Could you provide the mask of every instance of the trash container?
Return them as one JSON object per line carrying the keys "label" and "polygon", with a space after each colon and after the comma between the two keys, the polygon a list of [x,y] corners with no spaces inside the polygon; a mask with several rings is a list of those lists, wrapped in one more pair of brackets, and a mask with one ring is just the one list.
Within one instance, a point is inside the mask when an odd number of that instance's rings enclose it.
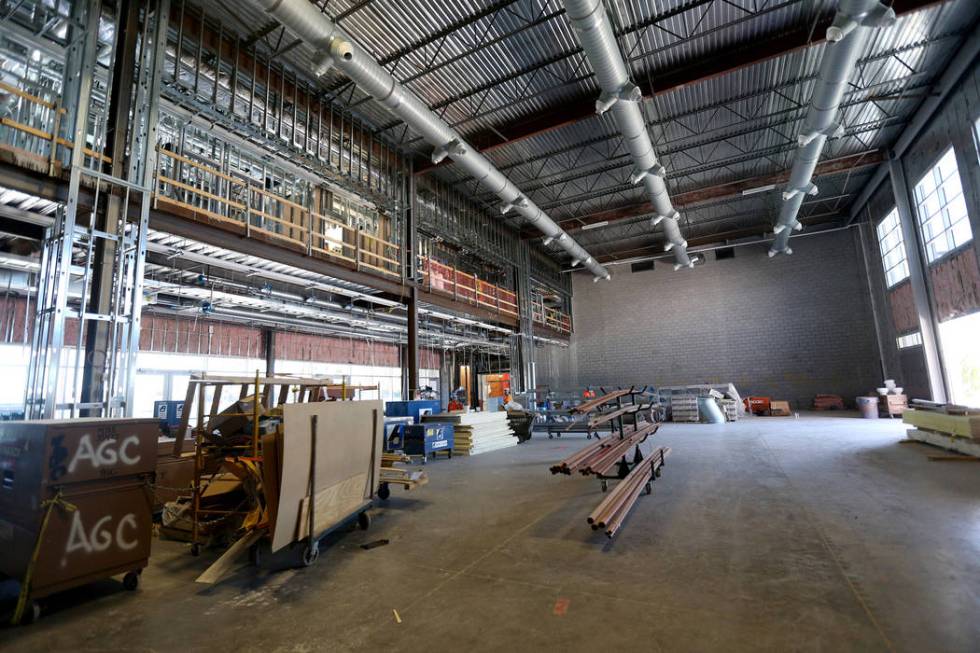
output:
{"label": "trash container", "polygon": [[857,397],[856,400],[857,406],[860,411],[863,418],[870,419],[876,419],[879,417],[878,408],[878,397]]}
{"label": "trash container", "polygon": [[[24,583],[29,577],[27,596],[32,603],[38,598],[113,575],[125,574],[124,585],[134,590],[149,557],[152,532],[153,481],[160,427],[158,419],[76,419],[0,423],[0,551],[0,572]],[[34,602],[28,616],[38,611]]]}

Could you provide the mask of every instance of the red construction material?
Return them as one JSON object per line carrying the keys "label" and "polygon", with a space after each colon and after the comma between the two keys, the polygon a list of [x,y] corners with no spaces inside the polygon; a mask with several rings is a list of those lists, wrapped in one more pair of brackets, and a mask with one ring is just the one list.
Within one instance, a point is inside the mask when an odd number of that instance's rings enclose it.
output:
{"label": "red construction material", "polygon": [[743,400],[746,410],[756,415],[765,415],[770,412],[771,397],[754,397],[750,396]]}
{"label": "red construction material", "polygon": [[830,394],[817,394],[813,401],[813,408],[816,410],[844,410],[844,405],[843,400],[841,396]]}

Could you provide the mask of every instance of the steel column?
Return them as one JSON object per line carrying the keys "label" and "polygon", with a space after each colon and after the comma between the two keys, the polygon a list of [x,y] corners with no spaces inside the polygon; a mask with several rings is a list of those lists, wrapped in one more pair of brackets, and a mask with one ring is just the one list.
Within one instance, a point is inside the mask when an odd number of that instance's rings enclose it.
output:
{"label": "steel column", "polygon": [[947,397],[947,385],[937,338],[938,325],[932,308],[927,278],[928,271],[924,263],[924,248],[912,209],[911,196],[907,184],[903,165],[897,155],[889,159],[889,171],[897,210],[900,219],[905,246],[915,307],[919,323],[932,401],[945,402]]}

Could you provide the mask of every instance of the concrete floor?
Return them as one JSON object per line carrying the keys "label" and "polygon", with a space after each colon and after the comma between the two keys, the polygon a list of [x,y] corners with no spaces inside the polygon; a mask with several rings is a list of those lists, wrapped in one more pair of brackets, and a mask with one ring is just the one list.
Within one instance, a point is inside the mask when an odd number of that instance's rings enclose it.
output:
{"label": "concrete floor", "polygon": [[[807,416],[798,418],[754,418],[723,426],[666,424],[655,439],[675,450],[651,496],[643,496],[614,542],[588,529],[584,518],[601,497],[595,480],[551,475],[546,466],[586,444],[583,438],[539,439],[509,450],[428,464],[431,485],[409,494],[396,490],[387,505],[374,511],[371,530],[344,533],[311,569],[265,572],[246,568],[214,587],[192,583],[207,561],[187,554],[186,545],[158,540],[138,593],[125,592],[109,580],[60,600],[35,626],[0,629],[0,649],[21,651],[100,650],[216,651],[504,651],[687,650],[980,651],[980,468],[975,463],[929,462],[925,445],[898,443],[904,431],[899,421]],[[363,551],[359,544],[388,537],[390,545]]]}

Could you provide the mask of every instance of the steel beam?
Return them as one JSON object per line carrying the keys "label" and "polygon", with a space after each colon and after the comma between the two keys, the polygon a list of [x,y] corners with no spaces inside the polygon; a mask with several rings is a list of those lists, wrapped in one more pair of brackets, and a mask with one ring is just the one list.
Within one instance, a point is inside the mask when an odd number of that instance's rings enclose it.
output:
{"label": "steel beam", "polygon": [[[742,195],[743,191],[783,183],[788,179],[789,169],[775,174],[747,179],[692,190],[674,195],[674,204],[679,207],[686,207],[717,199]],[[654,211],[650,202],[642,202],[561,220],[559,224],[571,233],[581,231],[584,226],[605,221],[611,223],[651,214]],[[817,166],[815,176],[827,176],[878,165],[885,161],[884,153],[879,150],[870,150],[851,155],[825,161]],[[526,232],[521,236],[526,239],[534,239],[534,235]]]}
{"label": "steel beam", "polygon": [[912,197],[908,188],[904,168],[899,156],[893,154],[888,161],[888,169],[904,240],[914,304],[919,324],[932,402],[946,402],[948,384],[947,384],[938,341],[938,322],[932,307],[927,267],[923,258],[925,250],[912,207]]}
{"label": "steel beam", "polygon": [[406,363],[408,396],[409,400],[417,398],[419,387],[419,362],[418,339],[418,288],[412,285],[409,289],[409,295],[407,301],[407,332]]}

